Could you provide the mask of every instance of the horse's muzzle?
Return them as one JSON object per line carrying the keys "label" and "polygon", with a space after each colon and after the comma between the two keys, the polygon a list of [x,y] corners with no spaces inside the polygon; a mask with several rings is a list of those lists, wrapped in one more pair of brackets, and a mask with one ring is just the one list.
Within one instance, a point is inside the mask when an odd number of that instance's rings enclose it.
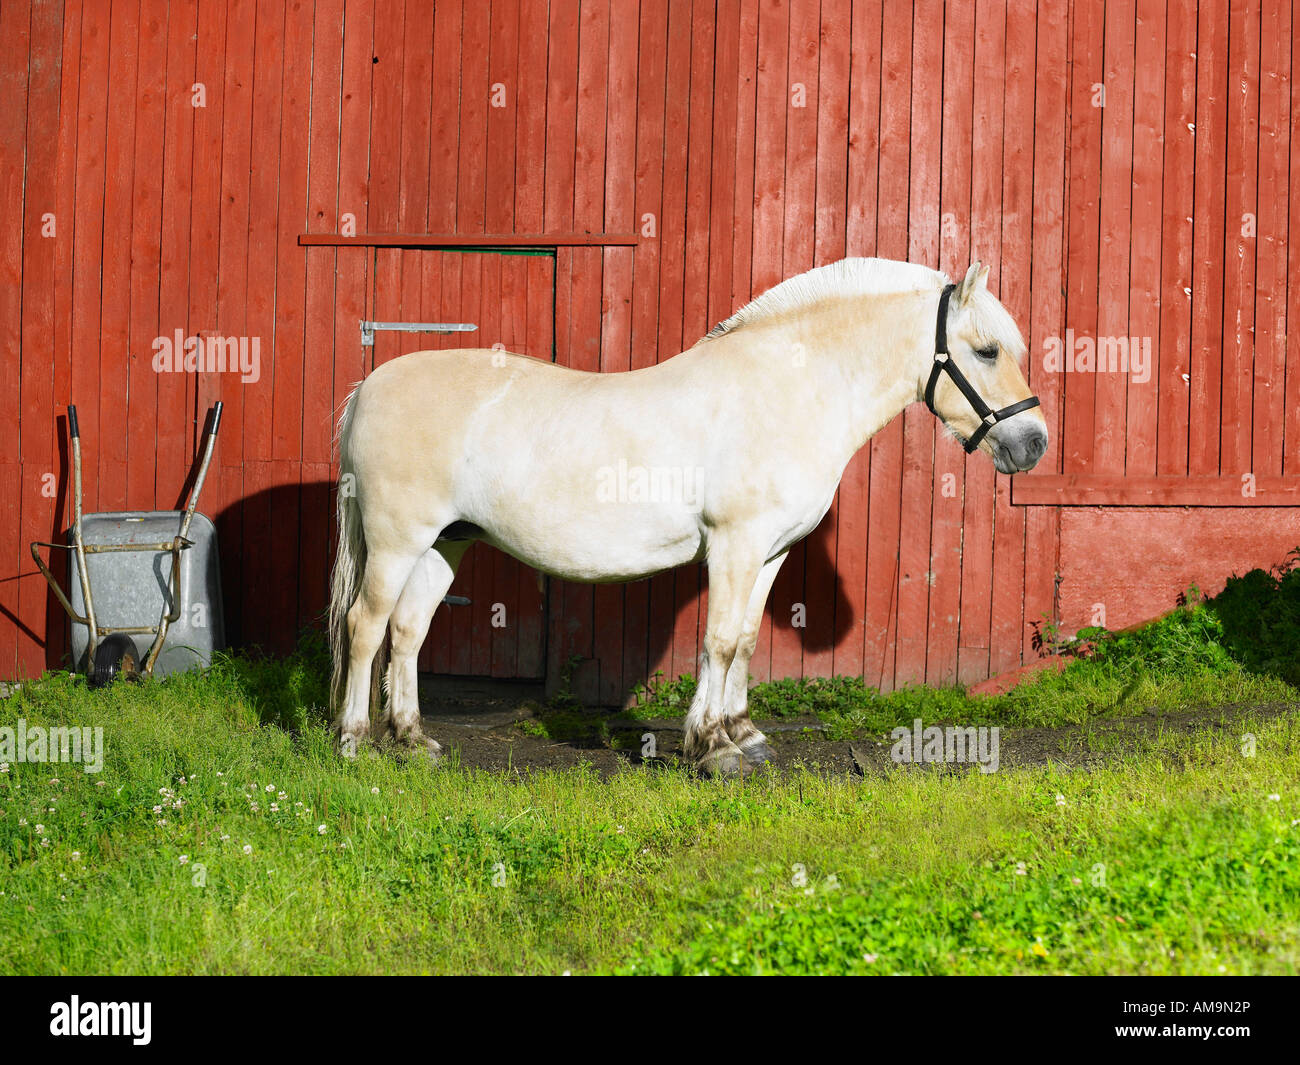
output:
{"label": "horse's muzzle", "polygon": [[1001,473],[1012,474],[1032,469],[1047,451],[1048,437],[1046,429],[1032,421],[1022,427],[1009,423],[988,434],[995,466]]}

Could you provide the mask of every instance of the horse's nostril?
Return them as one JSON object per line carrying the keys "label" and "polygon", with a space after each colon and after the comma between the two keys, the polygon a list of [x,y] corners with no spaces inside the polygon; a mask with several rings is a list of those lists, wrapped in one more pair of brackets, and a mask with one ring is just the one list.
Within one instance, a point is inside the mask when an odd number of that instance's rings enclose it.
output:
{"label": "horse's nostril", "polygon": [[1028,440],[1027,447],[1028,456],[1031,460],[1036,461],[1044,455],[1047,445],[1047,441],[1046,434],[1040,433],[1036,433]]}

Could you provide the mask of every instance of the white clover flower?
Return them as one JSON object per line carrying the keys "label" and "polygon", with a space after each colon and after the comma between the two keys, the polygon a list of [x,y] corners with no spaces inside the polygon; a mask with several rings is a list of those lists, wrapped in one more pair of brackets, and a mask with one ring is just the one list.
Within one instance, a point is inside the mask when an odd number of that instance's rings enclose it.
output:
{"label": "white clover flower", "polygon": [[182,854],[184,855],[179,856],[179,864],[183,865],[188,863],[190,857],[186,854]]}
{"label": "white clover flower", "polygon": [[80,860],[81,855],[79,851],[72,851],[71,854],[71,860],[75,862]]}
{"label": "white clover flower", "polygon": [[246,843],[243,847],[243,852],[247,855],[251,855],[253,851],[252,845]]}
{"label": "white clover flower", "polygon": [[373,786],[370,790],[371,794],[375,794],[375,795],[379,794],[380,790],[377,786]]}
{"label": "white clover flower", "polygon": [[327,830],[327,824],[322,824],[317,827],[317,832],[322,835],[326,834]]}
{"label": "white clover flower", "polygon": [[1280,794],[1275,793],[1268,795],[1268,801],[1272,801],[1275,802],[1280,801]]}
{"label": "white clover flower", "polygon": [[271,784],[267,784],[264,789],[266,793],[272,793],[276,791],[275,785]]}
{"label": "white clover flower", "polygon": [[37,834],[43,835],[45,831],[45,826],[39,823],[34,826]]}

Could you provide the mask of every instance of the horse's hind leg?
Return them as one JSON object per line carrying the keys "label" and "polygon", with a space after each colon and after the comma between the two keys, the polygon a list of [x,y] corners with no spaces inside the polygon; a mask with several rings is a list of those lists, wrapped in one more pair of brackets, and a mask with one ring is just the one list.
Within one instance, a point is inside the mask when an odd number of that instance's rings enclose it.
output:
{"label": "horse's hind leg", "polygon": [[743,626],[735,656],[727,673],[723,706],[723,723],[729,737],[742,753],[746,769],[765,763],[771,753],[764,735],[752,722],[747,708],[748,668],[755,649],[767,599],[777,574],[788,553],[784,552],[765,564],[759,574],[748,599]]}
{"label": "horse's hind leg", "polygon": [[344,708],[339,721],[339,746],[346,756],[354,756],[360,741],[368,735],[370,720],[371,666],[384,638],[390,616],[420,555],[372,551],[367,559],[359,591],[347,614],[349,637],[349,654]]}
{"label": "horse's hind leg", "polygon": [[389,623],[392,645],[392,652],[388,673],[389,707],[385,720],[397,741],[413,747],[425,746],[435,760],[441,753],[441,746],[422,732],[418,700],[417,658],[433,616],[452,583],[459,563],[470,546],[470,542],[439,542],[420,558],[402,591]]}

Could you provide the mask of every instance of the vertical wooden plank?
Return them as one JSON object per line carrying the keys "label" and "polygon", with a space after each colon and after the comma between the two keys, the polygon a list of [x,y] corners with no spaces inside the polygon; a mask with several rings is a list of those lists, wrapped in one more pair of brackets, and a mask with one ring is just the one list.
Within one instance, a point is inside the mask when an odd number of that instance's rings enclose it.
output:
{"label": "vertical wooden plank", "polygon": [[[877,0],[860,0],[852,5],[848,131],[846,253],[853,256],[871,256],[876,246],[876,202],[880,147],[881,40],[882,6]],[[843,596],[837,606],[836,630],[839,637],[835,652],[834,673],[849,676],[865,676],[864,645],[867,608],[868,554],[868,498],[871,446],[866,446],[850,461],[840,485],[838,511],[838,537],[836,569]],[[837,611],[842,607],[847,617],[841,622]]]}
{"label": "vertical wooden plank", "polygon": [[[105,165],[107,119],[109,22],[106,10],[94,4],[82,14],[81,77],[77,101],[77,145],[74,234],[72,359],[70,389],[78,408],[86,469],[91,475],[97,468],[101,439],[98,402],[99,372],[101,286],[104,196],[107,179]],[[99,477],[86,476],[83,491],[83,507],[88,513],[100,509]]]}
{"label": "vertical wooden plank", "polygon": [[[210,68],[201,77],[220,78],[220,87],[209,83],[207,92],[219,94],[222,105],[212,154],[195,162],[198,167],[212,170],[217,183],[217,207],[214,256],[197,268],[211,277],[213,305],[193,327],[205,336],[238,338],[247,337],[250,243],[256,260],[261,246],[251,228],[252,110],[254,81],[253,58],[256,36],[256,13],[251,3],[231,3],[221,26],[225,56],[219,74]],[[284,573],[253,602],[247,592],[244,510],[243,404],[250,390],[270,391],[271,337],[259,343],[258,381],[245,383],[240,372],[199,372],[194,383],[195,413],[200,426],[213,402],[224,402],[222,428],[214,459],[216,470],[205,485],[203,506],[216,516],[217,536],[224,549],[222,581],[229,593],[223,596],[224,603],[240,599],[239,616],[252,612],[267,623],[262,633],[292,632],[293,608],[284,599],[284,587],[297,591],[297,561]],[[270,651],[283,647],[269,640],[263,644]],[[186,458],[197,453],[186,442]],[[249,457],[264,459],[270,455],[265,451]],[[237,639],[241,634],[237,626],[230,631]],[[267,280],[268,288],[274,288],[274,275]]]}
{"label": "vertical wooden plank", "polygon": [[[579,231],[597,232],[603,224],[607,83],[609,68],[609,9],[598,0],[583,0],[580,6],[574,156],[573,226]],[[578,369],[596,371],[600,365],[600,315],[602,284],[602,253],[600,248],[573,248],[571,256],[568,364]],[[595,647],[596,634],[605,623],[621,626],[621,588],[617,595],[617,618],[597,620],[595,589],[590,585],[566,584],[564,588],[564,613],[576,653],[590,660],[573,675],[573,692],[585,703],[596,703],[599,698],[602,661]],[[616,655],[610,657],[607,667],[621,675],[621,642]]]}
{"label": "vertical wooden plank", "polygon": [[[1141,345],[1149,340],[1151,355],[1144,382],[1134,370],[1130,351],[1124,468],[1129,475],[1150,476],[1156,474],[1158,397],[1161,379],[1158,369],[1164,339],[1161,334],[1161,305],[1164,298],[1181,303],[1181,292],[1163,293],[1160,285],[1164,166],[1166,144],[1165,87],[1166,11],[1160,0],[1139,0],[1136,9],[1134,70],[1132,188],[1132,228],[1130,256],[1132,287],[1129,310],[1129,336]],[[1176,129],[1167,134],[1177,136]]]}
{"label": "vertical wooden plank", "polygon": [[1135,14],[1133,0],[1114,0],[1106,5],[1104,53],[1104,106],[1100,108],[1102,125],[1102,157],[1100,215],[1099,284],[1097,322],[1098,339],[1093,438],[1093,470],[1099,474],[1122,474],[1125,448],[1127,375],[1110,367],[1112,355],[1103,355],[1103,344],[1129,337],[1130,245],[1132,234],[1131,200],[1133,195],[1133,115]]}
{"label": "vertical wooden plank", "polygon": [[[777,162],[778,172],[784,172],[780,244],[780,279],[791,278],[812,268],[815,245],[818,99],[818,42],[820,30],[817,3],[806,0],[791,0],[789,16],[787,69],[782,119],[785,125],[785,155]],[[809,602],[805,587],[809,542],[806,538],[791,549],[772,590],[771,673],[774,679],[802,675],[807,616],[832,606]],[[795,617],[801,617],[805,624],[794,625]]]}
{"label": "vertical wooden plank", "polygon": [[[1104,109],[1103,12],[1101,5],[1081,4],[1074,9],[1071,31],[1070,129],[1067,162],[1068,215],[1067,324],[1074,336],[1095,340],[1098,320],[1100,175]],[[1065,472],[1086,472],[1092,469],[1095,425],[1096,373],[1067,373],[1062,380],[1064,402],[1062,434]]]}
{"label": "vertical wooden plank", "polygon": [[[56,257],[60,242],[57,194],[57,157],[62,71],[63,10],[58,5],[42,4],[31,10],[23,141],[27,172],[21,177],[22,205],[20,287],[6,287],[9,301],[21,290],[21,319],[5,318],[13,309],[12,301],[0,305],[0,321],[9,326],[6,336],[20,338],[21,359],[20,388],[0,409],[0,421],[17,420],[20,450],[11,456],[21,461],[21,492],[13,496],[12,508],[21,508],[21,523],[16,558],[18,573],[27,572],[17,583],[16,675],[33,676],[58,663],[62,649],[63,613],[23,552],[28,542],[61,537],[58,494],[47,489],[61,480],[60,457],[53,444],[50,425],[55,421],[54,368],[56,361]],[[9,158],[0,164],[0,203],[7,212],[13,204]],[[12,68],[3,67],[0,88],[12,111],[18,112],[17,96],[10,95]],[[3,249],[5,265],[11,265],[15,234],[9,234],[9,245]],[[11,370],[18,362],[17,353],[6,349],[4,359]],[[6,144],[20,143],[8,139],[14,131],[11,125],[2,128]],[[6,629],[16,619],[0,616],[0,629]],[[51,215],[55,226],[53,234],[47,228]],[[6,286],[12,285],[13,275],[5,275]],[[15,114],[0,120],[15,123]],[[42,131],[39,136],[28,136],[27,131]]]}
{"label": "vertical wooden plank", "polygon": [[[934,457],[937,422],[926,408],[913,405],[904,414],[904,443],[900,522],[902,531],[899,554],[898,633],[895,669],[897,684],[922,683],[925,678],[927,622],[928,615]],[[921,31],[912,35],[912,88],[908,209],[908,260],[937,266],[940,218],[939,204],[942,98],[930,86],[931,73],[942,68],[943,35]],[[942,0],[917,0],[913,8],[917,27],[931,27],[943,24]]]}
{"label": "vertical wooden plank", "polygon": [[[518,645],[516,675],[523,678],[544,678],[546,669],[546,610],[545,577],[521,565],[518,574]],[[547,361],[552,359],[554,351],[554,259],[549,256],[530,256],[523,260],[526,266],[526,312],[527,334],[522,349],[525,353]],[[540,195],[518,200],[520,212],[519,220],[522,225],[534,210],[540,210]],[[540,185],[534,187],[540,192]]]}
{"label": "vertical wooden plank", "polygon": [[[949,8],[943,20],[941,217],[938,267],[951,277],[961,279],[974,255],[995,267],[986,216],[981,218],[983,239],[972,249],[972,166],[990,167],[988,130],[999,86],[991,67],[988,45],[990,13],[986,3]],[[930,594],[925,677],[931,684],[952,685],[958,678],[959,636],[976,644],[974,617],[968,619],[963,599],[966,559],[973,569],[981,543],[963,552],[963,510],[979,510],[985,502],[973,481],[987,457],[977,454],[968,468],[973,482],[967,486],[968,462],[964,450],[949,434],[941,433],[934,449],[933,517],[930,532]],[[975,69],[981,70],[979,100],[974,97]],[[977,122],[982,143],[975,146]],[[987,194],[988,179],[981,186]]]}
{"label": "vertical wooden plank", "polygon": [[[633,253],[632,306],[630,328],[630,366],[636,369],[656,364],[658,352],[659,273],[662,205],[668,11],[661,5],[640,6],[636,114],[634,228],[643,235]],[[655,670],[664,668],[663,647],[671,632],[671,585],[663,576],[628,586],[624,603],[625,623],[623,673],[626,685],[632,686],[647,681]],[[652,590],[658,592],[657,602],[668,607],[652,618]]]}
{"label": "vertical wooden plank", "polygon": [[165,113],[167,35],[167,11],[149,3],[143,7],[140,23],[135,107],[137,132],[133,165],[132,220],[130,239],[129,357],[127,433],[131,440],[126,477],[126,506],[130,509],[151,509],[157,504],[170,506],[171,499],[156,497],[155,479],[157,455],[158,374],[153,370],[154,339],[160,334],[159,297],[163,143],[162,131]]}
{"label": "vertical wooden plank", "polygon": [[1255,354],[1255,267],[1258,226],[1257,172],[1258,162],[1260,15],[1258,0],[1234,0],[1230,4],[1228,117],[1225,144],[1226,156],[1223,314],[1220,473],[1238,478],[1251,471],[1252,392]]}
{"label": "vertical wooden plank", "polygon": [[[519,12],[519,58],[515,150],[514,224],[518,232],[541,232],[544,226],[547,113],[547,8],[545,0],[523,0]],[[534,256],[524,259],[523,300],[525,328],[519,351],[550,362],[555,356],[554,258]],[[521,565],[518,572],[517,602],[518,649],[515,660],[518,677],[544,677],[546,670],[546,578]]]}
{"label": "vertical wooden plank", "polygon": [[[606,232],[627,232],[635,230],[637,58],[638,12],[630,6],[612,5],[609,10],[607,95],[603,203],[603,226]],[[627,615],[630,586],[606,585],[594,589],[594,655],[600,663],[598,701],[605,706],[622,706],[627,689],[643,681],[643,675],[625,676],[625,644],[639,639],[644,648],[644,633],[637,634],[636,623]],[[633,279],[633,250],[629,248],[605,248],[602,253],[602,287],[599,364],[603,373],[631,370],[631,302]],[[643,610],[633,612],[643,626],[646,615]]]}
{"label": "vertical wooden plank", "polygon": [[[312,481],[307,468],[328,470],[332,455],[336,383],[341,376],[355,380],[361,375],[356,317],[348,333],[340,333],[336,324],[339,298],[347,299],[354,308],[365,276],[355,268],[359,249],[308,248],[300,257],[305,275],[303,356],[304,370],[301,442],[296,536],[298,571],[295,630],[307,625],[321,625],[327,601],[329,515],[323,514],[330,492]],[[347,5],[334,0],[321,0],[315,9],[311,96],[311,121],[307,149],[307,231],[338,232],[342,216],[347,210],[341,202],[343,155],[343,97],[353,86],[345,86],[344,51],[348,44]],[[419,169],[426,169],[427,149],[421,144]],[[340,292],[343,285],[354,286],[351,293]],[[369,27],[362,28],[362,37],[368,37]],[[287,496],[288,485],[278,490]],[[431,46],[431,29],[425,43]]]}
{"label": "vertical wooden plank", "polygon": [[[193,105],[198,43],[197,0],[169,5],[167,28],[166,97],[164,118],[159,295],[159,335],[171,338],[189,335],[190,216],[192,195],[195,118]],[[187,373],[163,372],[158,375],[156,439],[171,442],[157,450],[155,480],[158,500],[176,491],[186,477],[188,456],[182,444],[191,415],[187,403]],[[233,635],[238,629],[240,602],[235,561],[239,556],[228,539],[222,539],[226,555],[222,558],[224,599],[227,633]]]}
{"label": "vertical wooden plank", "polygon": [[[246,632],[270,648],[291,645],[296,629],[298,596],[301,469],[287,464],[301,462],[304,413],[307,257],[295,241],[307,228],[310,172],[313,41],[313,11],[291,7],[285,16],[283,57],[280,80],[276,224],[274,231],[250,233],[251,246],[274,262],[275,301],[272,308],[256,308],[261,328],[272,330],[273,342],[264,341],[263,354],[272,351],[257,388],[250,390],[245,400],[270,391],[269,411],[265,400],[257,405],[258,418],[245,418],[242,508],[243,585]],[[277,32],[276,17],[267,10],[260,29],[267,34]],[[322,10],[321,46],[327,48],[329,16]],[[254,277],[259,281],[272,266],[257,262]],[[277,584],[267,609],[267,590]],[[290,580],[279,579],[286,568],[292,572]],[[258,132],[270,136],[269,127]],[[269,173],[261,179],[270,185]]]}
{"label": "vertical wooden plank", "polygon": [[1198,6],[1195,142],[1191,363],[1190,378],[1189,474],[1218,474],[1221,424],[1224,260],[1227,99],[1228,91],[1228,0],[1205,0]]}
{"label": "vertical wooden plank", "polygon": [[[20,408],[24,237],[24,156],[28,133],[29,81],[32,53],[30,5],[8,2],[0,12],[0,29],[6,46],[0,58],[0,97],[6,104],[0,112],[0,143],[6,147],[0,155],[0,213],[7,222],[0,230],[0,328],[5,332],[0,363],[0,490],[5,495],[0,507],[0,573],[7,577],[26,567],[20,560],[20,534],[22,526],[21,427]],[[18,665],[19,582],[11,579],[0,581],[0,678],[15,677]]]}
{"label": "vertical wooden plank", "polygon": [[[98,479],[99,506],[106,510],[125,510],[128,455],[130,261],[128,256],[106,254],[101,257],[101,299],[95,392],[86,398],[99,406],[98,431],[94,438],[95,458],[88,466],[89,475]],[[131,246],[136,93],[135,89],[139,42],[139,1],[114,5],[108,30],[109,50],[103,237],[105,249]]]}
{"label": "vertical wooden plank", "polygon": [[[1027,341],[1031,339],[1032,234],[1034,219],[1032,196],[1035,152],[1034,97],[1036,73],[1037,20],[1023,17],[1016,4],[1005,5],[1004,108],[1000,224],[999,297],[1018,324]],[[992,594],[988,673],[997,673],[1020,664],[1024,628],[1026,552],[1039,546],[1027,542],[1025,508],[1011,506],[1011,478],[999,474],[996,478],[992,567]],[[1027,376],[1038,353],[1030,348],[1024,368]]]}
{"label": "vertical wooden plank", "polygon": [[1166,22],[1163,201],[1161,235],[1161,283],[1158,406],[1156,474],[1181,477],[1188,472],[1191,319],[1196,99],[1196,14],[1179,5],[1166,6]]}
{"label": "vertical wooden plank", "polygon": [[[751,278],[753,297],[782,281],[785,196],[784,180],[789,99],[789,13],[787,4],[778,0],[760,4],[758,26],[756,99]],[[789,626],[792,597],[788,578],[774,587],[750,668],[759,682],[781,675],[773,660],[773,649],[781,625]],[[783,570],[794,567],[788,558]],[[666,304],[660,313],[671,313]]]}
{"label": "vertical wooden plank", "polygon": [[[971,257],[990,265],[989,288],[1001,294],[1004,256],[1001,244],[1002,180],[1003,175],[1006,41],[1006,9],[1002,0],[981,0],[977,3],[974,70],[981,72],[973,125],[971,200]],[[994,519],[998,474],[985,455],[964,456],[966,466],[964,510],[964,527],[961,531],[961,569],[960,626],[956,680],[966,685],[985,678],[989,671],[994,553]],[[943,494],[935,494],[937,510]]]}
{"label": "vertical wooden plank", "polygon": [[[1067,222],[1064,215],[1069,126],[1068,117],[1070,91],[1058,72],[1068,59],[1070,33],[1065,11],[1055,5],[1045,5],[1038,13],[1033,107],[1034,148],[1032,232],[1031,315],[1027,338],[1030,355],[1027,368],[1030,388],[1039,396],[1049,434],[1048,452],[1039,463],[1045,470],[1059,470],[1064,450],[1061,434],[1063,408],[1062,375],[1047,372],[1041,357],[1047,338],[1064,336]],[[1059,507],[1026,507],[1024,618],[1022,658],[1029,662],[1038,655],[1033,648],[1034,625],[1055,618],[1055,584],[1059,538]]]}
{"label": "vertical wooden plank", "polygon": [[[1288,222],[1290,237],[1288,244],[1287,299],[1288,310],[1286,395],[1284,431],[1284,448],[1283,471],[1286,475],[1300,473],[1300,328],[1291,328],[1294,312],[1290,308],[1300,301],[1300,181],[1291,180],[1289,184],[1289,199]],[[1293,119],[1300,114],[1300,77],[1291,77],[1291,114]],[[1300,0],[1294,0],[1291,13],[1293,36],[1296,26],[1300,24]],[[1292,45],[1292,64],[1296,64],[1297,54],[1293,38]]]}
{"label": "vertical wooden plank", "polygon": [[[897,602],[899,562],[903,448],[903,421],[898,418],[872,438],[870,457],[869,520],[864,655],[864,679],[885,691],[895,688],[895,652],[898,625]],[[908,2],[883,5],[881,38],[880,147],[876,225],[877,254],[884,258],[907,259],[909,143],[911,121],[913,9]]]}
{"label": "vertical wooden plank", "polygon": [[1259,81],[1260,93],[1255,330],[1256,359],[1253,386],[1254,427],[1251,466],[1258,476],[1281,476],[1283,464],[1283,431],[1285,408],[1287,307],[1286,292],[1286,213],[1293,117],[1290,107],[1290,84],[1292,76],[1292,25],[1290,8],[1280,4],[1262,17]]}
{"label": "vertical wooden plank", "polygon": [[[850,68],[852,21],[851,0],[823,0],[817,21],[819,34],[816,123],[816,165],[814,265],[843,260],[846,253]],[[851,618],[845,616],[843,587],[837,569],[840,554],[839,527],[842,492],[838,492],[829,513],[808,540],[805,568],[805,594],[808,605],[802,672],[804,676],[833,676],[838,636],[842,627],[851,627]],[[844,561],[858,549],[854,544],[845,544]]]}
{"label": "vertical wooden plank", "polygon": [[[210,0],[201,0],[199,7],[198,42],[195,81],[200,87],[202,105],[194,107],[194,173],[191,191],[190,241],[189,335],[208,337],[218,332],[218,315],[223,194],[221,165],[225,111],[227,24],[227,5]],[[191,376],[187,374],[187,416],[182,449],[187,464],[195,453],[199,431],[197,411],[219,398],[219,378],[202,367]]]}
{"label": "vertical wooden plank", "polygon": [[[576,148],[579,35],[579,7],[576,0],[553,3],[549,12],[544,215],[545,230],[558,232],[570,229],[575,221],[573,216]],[[590,643],[581,641],[582,620],[569,617],[568,585],[557,580],[548,581],[548,684],[555,685],[568,673],[571,658],[590,655]],[[567,366],[572,362],[573,257],[570,248],[560,248],[557,253],[555,269],[555,340],[557,361]]]}

